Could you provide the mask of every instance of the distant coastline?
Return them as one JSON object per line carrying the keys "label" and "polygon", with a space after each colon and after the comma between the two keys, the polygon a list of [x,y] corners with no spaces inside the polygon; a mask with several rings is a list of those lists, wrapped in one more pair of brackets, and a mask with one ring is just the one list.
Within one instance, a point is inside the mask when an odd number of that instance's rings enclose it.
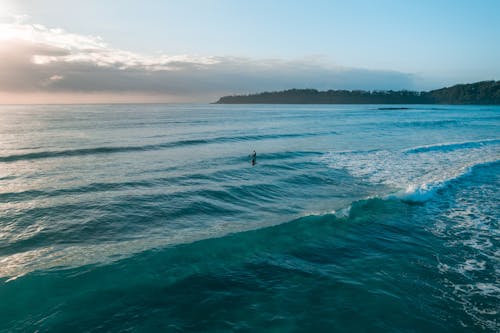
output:
{"label": "distant coastline", "polygon": [[335,90],[321,91],[314,89],[292,89],[283,91],[258,93],[254,94],[225,96],[220,98],[215,104],[453,104],[476,105],[500,105],[500,81],[482,81],[477,83],[467,84],[460,84],[449,87],[428,91],[421,92],[404,90],[394,91]]}

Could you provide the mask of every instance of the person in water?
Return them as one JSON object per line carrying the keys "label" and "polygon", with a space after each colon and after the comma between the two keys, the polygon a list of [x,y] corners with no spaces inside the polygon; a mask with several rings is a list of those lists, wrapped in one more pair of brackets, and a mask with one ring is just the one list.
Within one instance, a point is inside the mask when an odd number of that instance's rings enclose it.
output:
{"label": "person in water", "polygon": [[251,163],[253,167],[256,163],[256,154],[255,150],[254,150],[251,156]]}

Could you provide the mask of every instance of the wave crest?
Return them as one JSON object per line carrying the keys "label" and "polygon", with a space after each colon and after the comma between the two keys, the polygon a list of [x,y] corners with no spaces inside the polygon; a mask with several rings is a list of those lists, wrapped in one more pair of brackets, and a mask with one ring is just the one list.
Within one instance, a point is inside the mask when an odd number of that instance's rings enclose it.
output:
{"label": "wave crest", "polygon": [[469,172],[473,167],[486,164],[495,163],[500,160],[500,140],[496,139],[473,141],[458,143],[448,143],[417,147],[400,151],[380,150],[374,150],[362,152],[348,152],[344,151],[327,153],[321,159],[333,168],[345,170],[355,177],[374,184],[387,186],[387,194],[405,200],[415,202],[423,202],[428,200],[441,188],[451,181]]}
{"label": "wave crest", "polygon": [[458,149],[479,148],[488,145],[492,145],[499,144],[500,140],[496,139],[488,139],[490,140],[470,141],[462,142],[446,143],[430,145],[415,147],[404,151],[409,154],[414,153],[419,153],[437,151],[444,151],[442,152],[453,151]]}

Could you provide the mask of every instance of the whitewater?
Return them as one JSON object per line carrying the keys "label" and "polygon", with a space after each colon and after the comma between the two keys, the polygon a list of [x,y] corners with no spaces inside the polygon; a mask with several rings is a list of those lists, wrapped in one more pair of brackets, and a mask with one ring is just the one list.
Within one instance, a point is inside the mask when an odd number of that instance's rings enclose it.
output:
{"label": "whitewater", "polygon": [[[417,105],[396,109],[380,105],[248,105],[152,104],[148,105],[56,105],[0,106],[0,332],[23,331],[180,331],[197,332],[270,331],[469,332],[497,332],[500,328],[500,206],[500,106]],[[252,167],[250,154],[255,150],[258,162]]]}

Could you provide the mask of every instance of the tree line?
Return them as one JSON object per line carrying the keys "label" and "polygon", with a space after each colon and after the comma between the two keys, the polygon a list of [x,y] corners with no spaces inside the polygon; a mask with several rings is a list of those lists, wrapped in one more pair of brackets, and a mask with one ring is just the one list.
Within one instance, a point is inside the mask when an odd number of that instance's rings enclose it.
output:
{"label": "tree line", "polygon": [[484,81],[470,84],[461,84],[450,87],[427,91],[412,91],[404,90],[396,91],[390,90],[386,91],[344,90],[335,90],[319,91],[315,89],[291,89],[283,91],[271,92],[265,92],[254,94],[225,96],[220,98],[216,103],[219,104],[470,104],[493,105],[500,105],[500,81]]}

